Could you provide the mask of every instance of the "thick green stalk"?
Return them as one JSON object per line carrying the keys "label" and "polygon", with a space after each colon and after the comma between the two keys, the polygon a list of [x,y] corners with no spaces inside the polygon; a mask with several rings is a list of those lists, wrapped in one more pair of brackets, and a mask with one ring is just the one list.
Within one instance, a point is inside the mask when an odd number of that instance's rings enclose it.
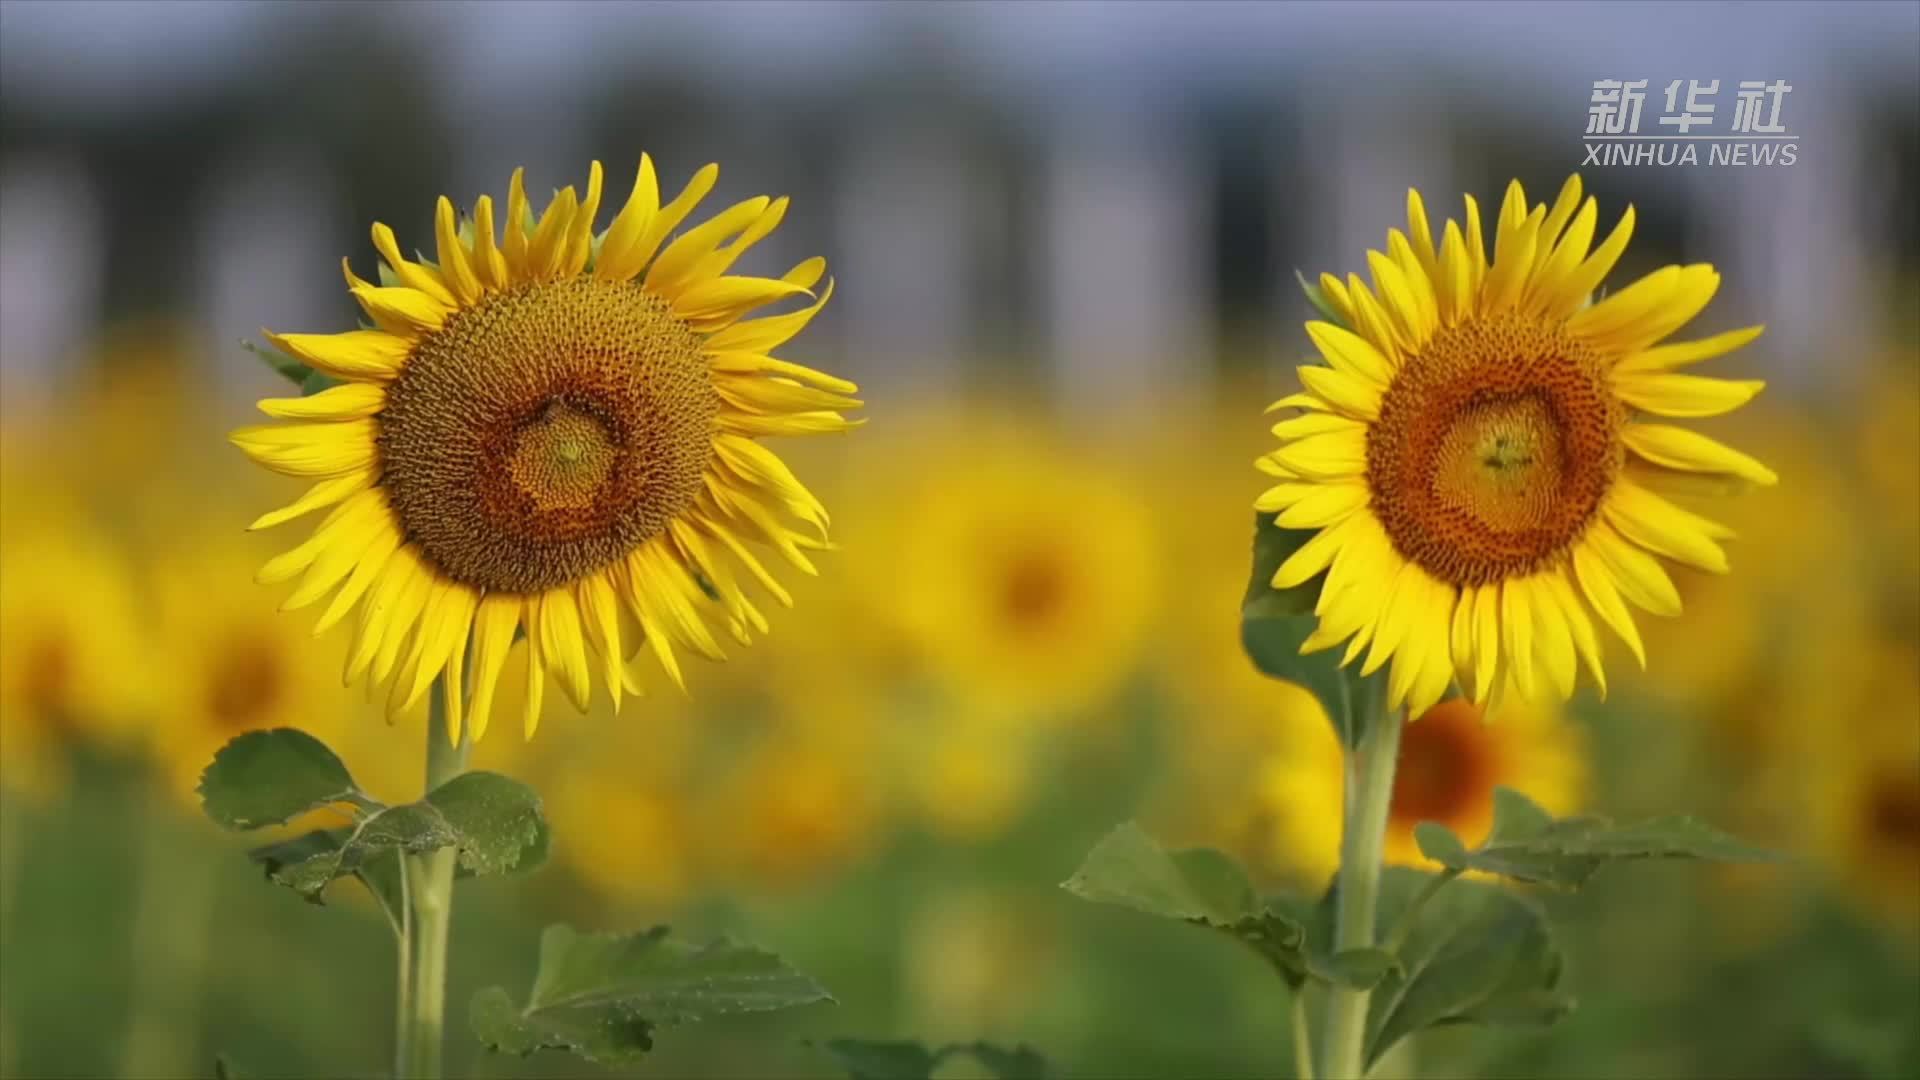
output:
{"label": "thick green stalk", "polygon": [[[411,985],[407,1003],[411,1010],[406,1063],[402,1076],[411,1080],[438,1080],[442,1075],[442,1057],[448,936],[458,851],[448,848],[407,858],[406,877],[413,936]],[[465,731],[456,745],[449,737],[446,714],[444,681],[437,681],[432,689],[427,752],[426,791],[431,792],[465,770],[470,746]]]}
{"label": "thick green stalk", "polygon": [[[1369,728],[1358,748],[1347,755],[1344,822],[1334,946],[1338,950],[1373,947],[1376,928],[1376,908],[1382,870],[1384,837],[1390,808],[1403,719],[1398,711],[1386,710]],[[1360,1080],[1364,1075],[1364,1049],[1370,991],[1335,986],[1329,995],[1321,1046],[1324,1057],[1320,1074],[1323,1080]]]}

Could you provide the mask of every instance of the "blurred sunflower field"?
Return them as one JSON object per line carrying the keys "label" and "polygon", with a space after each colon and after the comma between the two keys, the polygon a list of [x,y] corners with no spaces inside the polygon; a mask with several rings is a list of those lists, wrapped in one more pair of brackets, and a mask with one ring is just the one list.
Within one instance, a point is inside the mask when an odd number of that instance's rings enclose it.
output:
{"label": "blurred sunflower field", "polygon": [[[628,167],[644,147],[682,176],[722,151],[752,190],[796,190],[786,227],[833,260],[839,292],[793,358],[860,379],[869,423],[856,434],[776,444],[833,514],[833,536],[759,641],[719,664],[687,659],[685,692],[654,668],[618,711],[549,694],[538,739],[503,720],[472,760],[539,790],[555,840],[538,873],[466,883],[452,929],[450,1075],[842,1076],[836,1038],[1026,1047],[1059,1077],[1291,1075],[1287,996],[1258,958],[1185,927],[1086,902],[1059,888],[1103,835],[1131,819],[1166,846],[1220,848],[1267,888],[1320,891],[1340,862],[1342,747],[1313,695],[1254,670],[1239,629],[1271,402],[1308,349],[1293,270],[1340,272],[1395,219],[1413,182],[1452,177],[1490,203],[1509,174],[1547,191],[1578,164],[1591,77],[1667,78],[1797,78],[1810,130],[1798,171],[1585,170],[1588,185],[1639,207],[1648,263],[1712,260],[1729,275],[1721,325],[1772,324],[1743,354],[1769,390],[1711,428],[1776,469],[1781,483],[1715,507],[1736,533],[1731,576],[1673,568],[1686,616],[1643,620],[1645,669],[1616,648],[1609,691],[1558,705],[1441,703],[1406,730],[1384,850],[1389,864],[1428,868],[1412,826],[1436,820],[1476,844],[1505,786],[1554,813],[1636,818],[1685,810],[1785,857],[1759,864],[1619,867],[1576,895],[1541,891],[1578,1005],[1551,1030],[1435,1028],[1394,1059],[1422,1077],[1895,1077],[1920,1075],[1920,257],[1920,14],[1864,7],[1879,29],[1849,32],[1808,5],[1742,8],[1737,33],[1683,8],[1673,46],[1648,44],[1656,10],[1573,7],[1523,26],[1586,25],[1579,70],[1463,70],[1481,39],[1408,18],[1377,47],[1431,65],[1433,92],[1325,102],[1321,78],[1361,76],[1313,55],[1374,56],[1321,7],[929,8],[821,4],[557,8],[649,59],[642,74],[535,5],[421,5],[418,10],[178,4],[179,27],[130,5],[0,3],[0,729],[0,1077],[323,1076],[380,1074],[392,1035],[391,949],[380,908],[344,884],[317,905],[262,883],[243,839],[206,821],[194,790],[214,752],[239,733],[293,726],[326,740],[371,795],[396,803],[418,796],[428,714],[342,684],[352,633],[282,609],[292,587],[255,584],[258,566],[295,542],[245,527],[296,491],[237,454],[225,436],[284,383],[242,347],[260,324],[353,323],[329,260],[371,261],[363,224],[382,213],[409,239],[433,235],[425,192],[483,190],[507,160],[554,184],[587,152]],[[835,1002],[660,1031],[645,1062],[622,1073],[560,1057],[490,1054],[466,1036],[465,1004],[480,987],[526,985],[536,961],[526,924],[549,922],[754,941],[821,983]],[[1483,31],[1506,19],[1505,5],[1455,4],[1447,17]],[[1232,42],[1286,39],[1287,79]],[[739,46],[784,62],[728,84]],[[485,84],[473,74],[509,42],[524,53]],[[956,1054],[936,1076],[1006,1075]],[[1145,56],[1169,89],[1145,93],[1131,76]],[[148,33],[196,59],[142,58]],[[522,667],[508,664],[497,697],[522,701]],[[1546,117],[1495,83],[1558,100]],[[1813,204],[1873,206],[1844,222]],[[199,68],[248,56],[225,78]]]}

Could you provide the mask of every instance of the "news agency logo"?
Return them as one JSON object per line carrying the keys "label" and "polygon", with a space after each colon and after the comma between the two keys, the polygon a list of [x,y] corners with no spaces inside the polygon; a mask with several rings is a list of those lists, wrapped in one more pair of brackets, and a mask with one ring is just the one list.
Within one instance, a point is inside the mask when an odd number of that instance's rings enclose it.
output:
{"label": "news agency logo", "polygon": [[1664,106],[1655,129],[1641,133],[1642,115],[1649,79],[1593,81],[1584,141],[1587,166],[1668,166],[1683,165],[1790,166],[1796,163],[1798,136],[1790,132],[1782,119],[1783,102],[1794,87],[1785,81],[1739,81],[1726,128],[1715,129],[1720,80],[1672,80],[1664,90]]}

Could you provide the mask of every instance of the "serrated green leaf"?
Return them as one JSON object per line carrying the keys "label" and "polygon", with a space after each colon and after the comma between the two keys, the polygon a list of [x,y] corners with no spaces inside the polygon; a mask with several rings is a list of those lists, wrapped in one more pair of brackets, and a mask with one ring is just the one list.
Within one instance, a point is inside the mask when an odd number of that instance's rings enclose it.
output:
{"label": "serrated green leaf", "polygon": [[1090,853],[1062,888],[1086,900],[1126,907],[1145,914],[1191,922],[1225,932],[1266,959],[1292,985],[1299,985],[1310,972],[1304,951],[1305,929],[1296,918],[1263,902],[1238,864],[1222,853],[1207,848],[1167,853],[1133,822],[1113,829]]}
{"label": "serrated green leaf", "polygon": [[255,850],[250,856],[265,867],[269,880],[296,890],[311,901],[320,902],[326,886],[348,874],[359,878],[392,919],[401,913],[398,856],[457,847],[462,871],[466,875],[526,872],[544,862],[550,838],[538,795],[525,785],[493,772],[465,773],[447,782],[420,802],[376,810],[350,829],[322,830]]}
{"label": "serrated green leaf", "polygon": [[245,830],[283,823],[314,808],[346,802],[363,807],[379,805],[360,793],[342,761],[317,738],[295,729],[280,728],[244,733],[225,744],[203,772],[198,789],[204,810],[212,820],[230,829]]}
{"label": "serrated green leaf", "polygon": [[1434,823],[1417,825],[1414,836],[1424,854],[1452,870],[1488,872],[1521,881],[1570,888],[1580,887],[1608,862],[1633,859],[1683,858],[1722,861],[1770,861],[1778,856],[1747,845],[1692,818],[1672,816],[1620,827],[1596,815],[1555,820],[1520,792],[1500,787],[1494,794],[1495,821],[1487,840],[1477,849],[1468,850],[1455,834]]}
{"label": "serrated green leaf", "polygon": [[1282,529],[1275,524],[1276,514],[1256,514],[1252,570],[1243,602],[1241,629],[1243,647],[1256,667],[1266,675],[1298,684],[1318,698],[1345,746],[1356,747],[1375,716],[1383,710],[1385,671],[1361,678],[1356,666],[1340,666],[1341,649],[1328,649],[1302,656],[1299,650],[1319,621],[1313,613],[1324,574],[1291,589],[1275,590],[1270,582],[1280,565],[1316,533],[1310,530]]}
{"label": "serrated green leaf", "polygon": [[1295,276],[1303,292],[1311,304],[1326,320],[1344,328],[1351,329],[1344,318],[1332,305],[1318,283],[1309,281],[1302,272],[1296,269]]}
{"label": "serrated green leaf", "polygon": [[1130,822],[1115,828],[1087,855],[1080,868],[1061,887],[1092,902],[1120,905],[1152,915],[1224,926],[1261,911],[1258,896],[1242,870],[1225,854],[1205,848],[1169,854],[1135,824]]}
{"label": "serrated green leaf", "polygon": [[[1563,962],[1543,917],[1530,902],[1497,886],[1471,881],[1455,881],[1427,897],[1397,954],[1399,966],[1385,973],[1370,999],[1366,1061],[1371,1064],[1406,1036],[1433,1026],[1461,1023],[1536,1025],[1554,1022],[1572,1008],[1572,1001],[1556,992]],[[1432,876],[1404,868],[1387,868],[1382,877],[1378,911],[1381,928],[1394,926],[1427,888]],[[1326,908],[1338,901],[1331,894]]]}
{"label": "serrated green leaf", "polygon": [[539,970],[526,1006],[518,1008],[504,989],[493,986],[475,995],[470,1008],[470,1021],[478,1039],[495,1051],[525,1055],[540,1049],[563,1049],[600,1064],[634,1062],[651,1049],[654,1029],[732,1014],[775,1010],[833,1000],[823,987],[770,953],[723,939],[700,947],[672,937],[665,926],[634,934],[581,933],[556,923],[542,935]]}
{"label": "serrated green leaf", "polygon": [[474,874],[495,874],[531,871],[543,862],[550,842],[540,797],[531,787],[500,774],[481,771],[461,774],[430,793],[425,800],[439,811],[456,835],[461,869]]}
{"label": "serrated green leaf", "polygon": [[996,1080],[1045,1080],[1049,1073],[1044,1057],[1023,1044],[1009,1049],[985,1042],[950,1044],[935,1050],[913,1040],[887,1041],[842,1038],[828,1041],[821,1047],[838,1062],[852,1080],[930,1080],[936,1069],[949,1060],[961,1056],[970,1057]]}
{"label": "serrated green leaf", "polygon": [[313,369],[298,359],[276,349],[260,345],[250,341],[242,340],[239,345],[276,373],[296,386],[302,386],[310,376],[317,374]]}
{"label": "serrated green leaf", "polygon": [[[327,886],[342,876],[356,875],[380,856],[395,853],[418,854],[457,844],[459,835],[436,809],[424,802],[383,809],[363,819],[355,828],[313,833],[289,842],[257,850],[250,855],[266,867],[269,879],[318,902]],[[370,882],[369,887],[384,904],[387,898]]]}

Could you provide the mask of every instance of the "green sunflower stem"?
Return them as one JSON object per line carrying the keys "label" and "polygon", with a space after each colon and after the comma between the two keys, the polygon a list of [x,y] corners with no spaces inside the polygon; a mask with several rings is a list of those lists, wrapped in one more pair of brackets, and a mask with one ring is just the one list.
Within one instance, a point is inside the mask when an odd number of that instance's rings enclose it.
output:
{"label": "green sunflower stem", "polygon": [[[443,1074],[442,1054],[446,990],[447,951],[457,851],[449,848],[407,857],[404,871],[411,917],[411,942],[401,943],[412,952],[402,959],[403,966],[410,964],[410,987],[400,1003],[406,1035],[402,1040],[403,1064],[399,1075],[406,1080],[438,1080]],[[444,680],[436,680],[432,690],[427,739],[426,789],[429,793],[465,770],[470,749],[469,735],[464,730],[457,744],[449,737]]]}
{"label": "green sunflower stem", "polygon": [[[1383,850],[1404,717],[1399,711],[1388,709],[1370,726],[1358,747],[1347,755],[1343,836],[1334,945],[1339,950],[1373,947],[1376,930],[1376,907],[1383,865]],[[1321,1046],[1324,1057],[1319,1075],[1326,1080],[1360,1080],[1365,1074],[1365,1042],[1370,991],[1335,986],[1329,993]]]}

